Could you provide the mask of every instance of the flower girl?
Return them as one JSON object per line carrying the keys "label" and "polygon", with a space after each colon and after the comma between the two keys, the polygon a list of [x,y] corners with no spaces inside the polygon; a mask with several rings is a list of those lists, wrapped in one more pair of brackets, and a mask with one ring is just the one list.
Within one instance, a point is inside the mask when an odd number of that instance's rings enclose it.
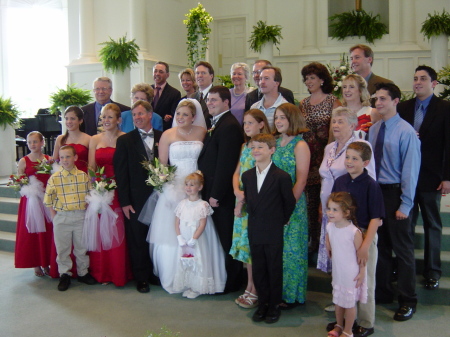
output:
{"label": "flower girl", "polygon": [[183,296],[192,299],[197,297],[202,294],[213,294],[219,292],[223,292],[226,280],[225,261],[225,257],[211,217],[213,211],[209,204],[200,198],[200,192],[203,188],[204,180],[203,176],[199,170],[188,175],[185,179],[185,191],[188,197],[180,202],[177,206],[175,210],[176,219],[175,224],[175,228],[179,245],[179,258],[174,279],[174,292],[183,292]]}

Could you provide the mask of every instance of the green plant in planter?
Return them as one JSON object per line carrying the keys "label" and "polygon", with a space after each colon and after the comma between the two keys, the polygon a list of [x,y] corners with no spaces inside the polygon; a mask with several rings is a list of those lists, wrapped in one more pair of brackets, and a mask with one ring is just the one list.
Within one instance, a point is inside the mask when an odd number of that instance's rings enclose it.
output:
{"label": "green plant in planter", "polygon": [[9,125],[16,129],[16,128],[20,127],[21,122],[19,116],[21,112],[18,109],[16,105],[12,102],[10,98],[3,98],[3,96],[0,96],[0,127],[3,127],[3,131]]}
{"label": "green plant in planter", "polygon": [[450,13],[444,9],[441,15],[436,12],[432,16],[429,12],[427,19],[422,23],[422,27],[420,32],[424,34],[425,37],[429,40],[433,36],[438,36],[444,34],[450,37]]}
{"label": "green plant in planter", "polygon": [[343,40],[349,36],[357,36],[359,37],[364,36],[369,43],[374,43],[374,40],[381,39],[383,35],[387,34],[388,30],[386,25],[380,21],[380,14],[373,16],[372,13],[368,13],[363,10],[360,11],[352,10],[353,11],[336,14],[329,17],[330,23],[330,34],[333,39]]}
{"label": "green plant in planter", "polygon": [[232,80],[231,79],[231,75],[222,75],[224,76],[219,75],[215,77],[217,77],[218,78],[221,85],[224,86],[228,88],[232,88],[233,86]]}
{"label": "green plant in planter", "polygon": [[81,106],[88,104],[92,99],[90,90],[75,87],[73,83],[72,85],[67,85],[66,89],[57,88],[57,91],[50,95],[50,99],[51,106],[49,109],[51,114],[57,114],[60,110],[72,105]]}
{"label": "green plant in planter", "polygon": [[439,95],[440,98],[450,101],[450,66],[446,66],[448,67],[443,67],[438,73],[438,79],[439,83],[445,86],[445,88]]}
{"label": "green plant in planter", "polygon": [[273,42],[280,53],[278,46],[283,38],[281,34],[282,27],[279,25],[267,25],[266,22],[259,20],[256,26],[253,26],[253,31],[248,41],[250,44],[250,49],[256,52],[260,53],[263,45],[268,42]]}
{"label": "green plant in planter", "polygon": [[123,73],[126,69],[130,69],[132,64],[138,63],[138,51],[140,50],[139,46],[135,43],[135,39],[130,41],[126,41],[126,35],[120,38],[116,41],[110,37],[110,41],[108,41],[98,44],[103,46],[99,52],[100,61],[103,63],[105,70],[114,73],[118,71]]}
{"label": "green plant in planter", "polygon": [[193,68],[195,64],[198,60],[204,60],[206,56],[207,44],[209,40],[209,35],[211,31],[209,25],[213,20],[212,16],[208,13],[202,5],[199,2],[197,7],[191,9],[188,14],[185,14],[186,20],[182,21],[186,25],[187,31],[187,53],[189,66]]}

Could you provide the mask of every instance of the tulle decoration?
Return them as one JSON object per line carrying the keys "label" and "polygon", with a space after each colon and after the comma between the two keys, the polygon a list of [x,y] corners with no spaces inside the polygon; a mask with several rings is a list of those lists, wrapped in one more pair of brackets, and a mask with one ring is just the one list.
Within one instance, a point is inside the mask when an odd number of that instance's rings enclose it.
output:
{"label": "tulle decoration", "polygon": [[59,163],[55,161],[54,163],[53,161],[51,174],[53,174],[60,171],[62,167]]}
{"label": "tulle decoration", "polygon": [[157,191],[158,190],[153,190],[152,194],[149,197],[143,207],[140,214],[139,213],[138,221],[148,226],[150,226],[153,216],[154,211],[161,192]]}
{"label": "tulle decoration", "polygon": [[114,190],[101,193],[96,190],[91,190],[86,197],[86,201],[88,205],[86,212],[82,238],[84,244],[88,251],[95,251],[108,250],[119,246],[123,240],[123,236],[119,236],[116,224],[118,216],[109,205],[111,205],[114,197]]}
{"label": "tulle decoration", "polygon": [[49,209],[45,207],[43,203],[44,193],[44,187],[42,182],[38,180],[35,176],[29,176],[29,184],[22,186],[20,192],[21,196],[25,196],[27,198],[26,211],[26,226],[29,233],[35,233],[46,232],[45,221],[51,222],[51,219]]}

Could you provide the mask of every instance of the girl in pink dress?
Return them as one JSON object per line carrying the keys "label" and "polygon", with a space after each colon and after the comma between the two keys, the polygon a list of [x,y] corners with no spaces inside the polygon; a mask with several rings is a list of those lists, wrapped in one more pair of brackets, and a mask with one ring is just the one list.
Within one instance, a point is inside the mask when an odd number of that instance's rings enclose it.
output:
{"label": "girl in pink dress", "polygon": [[[69,106],[64,113],[64,120],[67,131],[56,138],[53,154],[53,159],[58,162],[59,158],[59,150],[62,145],[70,145],[74,147],[78,157],[78,160],[74,163],[78,169],[87,173],[89,148],[89,144],[91,137],[84,132],[80,131],[80,127],[83,122],[83,111],[78,106]],[[56,257],[57,255],[55,246],[53,242],[51,252],[50,276],[54,278],[59,278],[58,268],[56,262]],[[72,253],[71,256],[73,262],[72,273],[72,277],[77,277],[75,258]]]}
{"label": "girl in pink dress", "polygon": [[[97,251],[92,251],[89,253],[90,259],[90,274],[99,282],[105,284],[112,282],[116,286],[123,286],[133,278],[132,275],[125,237],[125,233],[123,213],[118,200],[117,190],[114,190],[114,197],[110,207],[117,215],[113,230],[115,234],[109,241],[111,244],[108,250],[103,246]],[[99,168],[104,167],[104,174],[107,177],[114,177],[113,158],[116,148],[116,143],[118,136],[125,134],[118,129],[121,122],[121,111],[117,105],[111,103],[104,106],[101,113],[101,117],[103,122],[103,132],[99,134],[92,136],[89,145],[89,168],[94,171]]]}
{"label": "girl in pink dress", "polygon": [[333,303],[335,304],[336,324],[333,330],[328,333],[328,337],[338,337],[342,334],[348,337],[353,337],[352,328],[356,315],[356,302],[366,303],[367,299],[366,268],[364,264],[358,264],[357,257],[357,251],[361,246],[363,239],[362,233],[356,225],[356,206],[350,194],[346,192],[337,192],[331,194],[328,200],[327,207],[327,214],[329,221],[327,225],[326,244],[328,253],[332,260],[332,273]]}
{"label": "girl in pink dress", "polygon": [[[16,232],[15,263],[15,268],[33,268],[36,276],[41,277],[49,273],[50,257],[50,252],[52,243],[53,227],[51,221],[45,220],[45,214],[41,217],[45,223],[45,231],[31,232],[27,227],[27,208],[28,198],[24,195],[20,200]],[[31,153],[21,159],[18,164],[18,174],[25,174],[28,178],[35,176],[42,184],[42,194],[44,191],[48,180],[50,176],[49,174],[38,174],[35,166],[39,164],[37,160],[52,159],[41,152],[44,145],[44,139],[42,134],[36,130],[28,134],[27,139],[27,144]],[[33,216],[37,218],[36,212],[45,209],[35,209]]]}

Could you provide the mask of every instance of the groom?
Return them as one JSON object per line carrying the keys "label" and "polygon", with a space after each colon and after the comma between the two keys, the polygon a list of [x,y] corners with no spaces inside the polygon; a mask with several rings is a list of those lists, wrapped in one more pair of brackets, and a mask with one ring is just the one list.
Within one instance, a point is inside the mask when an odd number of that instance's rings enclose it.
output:
{"label": "groom", "polygon": [[238,291],[242,284],[242,262],[233,259],[229,253],[232,243],[235,200],[232,183],[232,178],[237,164],[244,139],[241,126],[229,110],[231,98],[229,89],[223,86],[214,86],[209,91],[207,101],[209,112],[213,117],[211,123],[212,127],[207,131],[204,141],[204,145],[198,160],[198,168],[204,173],[205,184],[202,197],[213,207],[214,212],[212,216],[221,244],[226,256],[225,260],[227,275],[227,280],[224,292],[231,292]]}
{"label": "groom", "polygon": [[149,227],[137,220],[145,203],[154,189],[145,183],[148,175],[141,162],[145,160],[150,160],[158,156],[158,144],[162,133],[157,130],[153,130],[151,122],[152,116],[152,105],[146,101],[138,100],[131,108],[135,129],[117,139],[116,149],[113,161],[116,179],[119,202],[125,216],[125,230],[133,275],[137,283],[137,290],[142,293],[150,292],[149,282],[158,282],[153,273],[153,265],[149,255],[149,246],[146,240]]}

